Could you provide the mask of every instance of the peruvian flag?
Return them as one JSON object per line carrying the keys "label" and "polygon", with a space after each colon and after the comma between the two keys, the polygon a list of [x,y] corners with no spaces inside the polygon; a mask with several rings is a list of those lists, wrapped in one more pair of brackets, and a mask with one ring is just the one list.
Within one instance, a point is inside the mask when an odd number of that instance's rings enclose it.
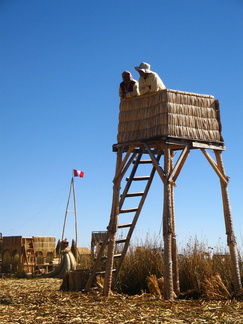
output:
{"label": "peruvian flag", "polygon": [[84,172],[74,169],[73,170],[74,177],[82,177],[83,179],[84,175]]}

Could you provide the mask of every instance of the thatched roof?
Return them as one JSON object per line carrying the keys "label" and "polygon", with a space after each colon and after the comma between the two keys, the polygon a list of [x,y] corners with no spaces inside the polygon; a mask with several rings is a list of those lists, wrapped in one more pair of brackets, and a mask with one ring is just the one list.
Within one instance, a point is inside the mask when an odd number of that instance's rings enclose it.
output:
{"label": "thatched roof", "polygon": [[79,247],[77,248],[80,255],[88,254],[92,254],[91,253],[90,249],[89,249],[85,247]]}

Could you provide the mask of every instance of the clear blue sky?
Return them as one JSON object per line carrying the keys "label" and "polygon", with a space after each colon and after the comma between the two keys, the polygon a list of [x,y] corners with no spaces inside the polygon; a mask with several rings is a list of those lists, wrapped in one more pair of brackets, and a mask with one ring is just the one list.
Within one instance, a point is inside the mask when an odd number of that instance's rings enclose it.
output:
{"label": "clear blue sky", "polygon": [[[144,62],[150,63],[152,69],[160,75],[167,88],[213,95],[220,101],[223,133],[227,150],[222,154],[226,172],[230,178],[229,191],[234,225],[239,247],[243,245],[242,199],[243,195],[242,152],[243,80],[242,62],[243,54],[243,0],[187,0],[153,1],[135,0],[131,1],[35,0],[0,0],[0,101],[1,115],[0,136],[1,140],[0,179],[0,231],[3,235],[44,236],[61,237],[64,216],[73,168],[84,171],[86,176],[82,179],[75,178],[78,218],[78,245],[89,247],[91,232],[105,230],[109,222],[112,194],[112,181],[115,169],[116,154],[112,152],[112,144],[116,143],[119,105],[118,90],[122,72],[129,69],[137,80],[139,78],[134,66]],[[211,246],[224,245],[226,240],[219,182],[218,178],[201,152],[193,151],[190,155],[177,181],[175,192],[175,203],[178,240],[180,245],[195,237]],[[134,238],[140,240],[149,232],[151,237],[161,237],[163,187],[158,175],[154,182],[135,231]],[[74,238],[73,214],[68,215],[66,235],[68,239]]]}

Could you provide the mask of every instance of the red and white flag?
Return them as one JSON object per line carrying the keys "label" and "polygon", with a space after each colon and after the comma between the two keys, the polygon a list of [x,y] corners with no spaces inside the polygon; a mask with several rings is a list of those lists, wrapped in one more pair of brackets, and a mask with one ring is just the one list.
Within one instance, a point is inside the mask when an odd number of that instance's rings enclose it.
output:
{"label": "red and white flag", "polygon": [[73,169],[74,178],[75,177],[82,177],[83,179],[84,175],[84,172],[82,171],[78,171],[80,170]]}

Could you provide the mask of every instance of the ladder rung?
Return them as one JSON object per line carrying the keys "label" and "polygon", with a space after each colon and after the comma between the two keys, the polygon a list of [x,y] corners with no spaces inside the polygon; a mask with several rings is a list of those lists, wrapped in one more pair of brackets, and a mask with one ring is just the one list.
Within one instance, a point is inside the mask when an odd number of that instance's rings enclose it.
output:
{"label": "ladder rung", "polygon": [[131,227],[132,223],[128,223],[126,224],[122,224],[118,225],[119,230],[121,228]]}
{"label": "ladder rung", "polygon": [[[103,256],[99,259],[102,261],[106,260],[108,258],[105,256]],[[97,259],[98,258],[95,258],[95,262]]]}
{"label": "ladder rung", "polygon": [[[107,256],[103,256],[99,259],[102,261],[106,261],[107,260]],[[114,255],[114,258],[118,258],[121,257],[121,254],[118,254]],[[96,261],[97,259],[98,258],[93,259]]]}
{"label": "ladder rung", "polygon": [[132,193],[128,193],[127,192],[126,197],[132,197],[141,196],[145,193],[143,192],[136,192]]}
{"label": "ladder rung", "polygon": [[117,244],[121,243],[125,243],[126,242],[126,238],[124,239],[117,239],[116,242]]}
{"label": "ladder rung", "polygon": [[[136,181],[140,181],[149,180],[150,178],[150,176],[136,176],[138,177],[133,177],[133,179],[131,180]],[[129,177],[125,179],[128,181],[129,179]]]}
{"label": "ladder rung", "polygon": [[[97,274],[95,275],[103,275],[107,272],[105,271],[100,271],[95,273]],[[113,269],[112,272],[115,272],[116,270],[117,269]]]}
{"label": "ladder rung", "polygon": [[125,213],[136,212],[138,209],[138,207],[136,207],[134,208],[124,209],[120,210],[120,215],[121,213]]}
{"label": "ladder rung", "polygon": [[139,164],[151,164],[152,162],[152,160],[148,159],[146,160],[141,160],[140,159]]}

